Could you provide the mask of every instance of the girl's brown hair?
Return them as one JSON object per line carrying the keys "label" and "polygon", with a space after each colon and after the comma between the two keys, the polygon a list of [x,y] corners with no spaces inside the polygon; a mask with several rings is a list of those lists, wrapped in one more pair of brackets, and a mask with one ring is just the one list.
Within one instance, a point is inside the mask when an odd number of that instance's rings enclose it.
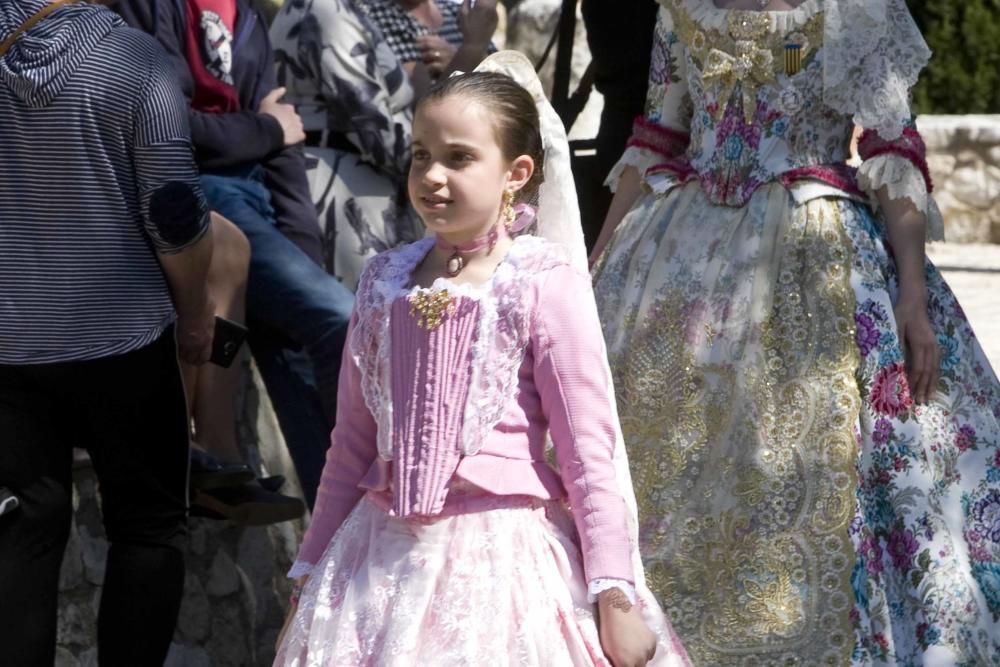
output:
{"label": "girl's brown hair", "polygon": [[534,160],[535,168],[531,178],[521,191],[518,199],[529,200],[534,197],[544,178],[543,172],[544,152],[538,112],[534,99],[527,90],[507,75],[493,72],[470,72],[442,79],[421,99],[418,105],[431,101],[439,101],[452,96],[462,96],[478,102],[493,116],[497,140],[505,159],[512,161],[522,155],[528,155]]}

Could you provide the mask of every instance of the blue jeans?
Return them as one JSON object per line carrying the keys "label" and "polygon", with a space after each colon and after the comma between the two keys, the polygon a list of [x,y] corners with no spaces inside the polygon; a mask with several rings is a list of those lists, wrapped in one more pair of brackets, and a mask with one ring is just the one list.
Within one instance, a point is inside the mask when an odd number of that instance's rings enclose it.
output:
{"label": "blue jeans", "polygon": [[[240,228],[249,240],[251,251],[247,296],[247,312],[251,330],[250,345],[275,409],[308,501],[312,506],[329,443],[329,434],[336,412],[337,385],[343,348],[354,299],[353,293],[313,261],[276,228],[269,190],[262,184],[258,169],[245,176],[203,175],[202,187],[210,207]],[[290,349],[289,342],[300,350]]]}

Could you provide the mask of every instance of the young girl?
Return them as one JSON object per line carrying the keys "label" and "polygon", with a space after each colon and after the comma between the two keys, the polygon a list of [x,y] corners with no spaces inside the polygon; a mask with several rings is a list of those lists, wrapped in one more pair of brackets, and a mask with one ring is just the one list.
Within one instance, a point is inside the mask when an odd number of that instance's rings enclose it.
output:
{"label": "young girl", "polygon": [[[908,106],[908,93],[930,55],[902,0],[661,0],[647,106],[613,179],[618,188],[601,243],[612,237],[596,273],[595,290],[621,404],[621,420],[643,517],[642,545],[651,587],[663,602],[694,662],[701,665],[1000,665],[1000,386],[950,289],[924,257],[924,237],[940,238],[941,218],[932,198],[923,144]],[[859,170],[846,167],[853,126],[862,125]]]}
{"label": "young girl", "polygon": [[[478,71],[444,80],[417,108],[409,189],[412,201],[434,237],[376,256],[362,275],[342,376],[338,417],[314,517],[290,576],[308,575],[277,655],[278,665],[606,665],[687,665],[687,658],[645,585],[636,553],[634,502],[619,436],[613,397],[572,194],[565,136],[526,58],[505,52],[485,60]],[[539,194],[538,234],[563,241],[561,245],[530,235],[510,236],[533,221],[526,208],[515,214],[514,201],[529,199],[541,180],[543,153],[546,179]],[[546,436],[551,436],[557,467],[547,463]]]}

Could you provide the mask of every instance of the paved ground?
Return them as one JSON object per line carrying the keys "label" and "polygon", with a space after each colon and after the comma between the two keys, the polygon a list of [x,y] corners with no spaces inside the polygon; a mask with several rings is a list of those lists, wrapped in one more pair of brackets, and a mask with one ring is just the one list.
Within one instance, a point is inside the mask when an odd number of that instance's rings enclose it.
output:
{"label": "paved ground", "polygon": [[928,245],[928,254],[933,262],[941,269],[947,281],[956,294],[995,369],[1000,370],[1000,244],[954,244],[940,243]]}

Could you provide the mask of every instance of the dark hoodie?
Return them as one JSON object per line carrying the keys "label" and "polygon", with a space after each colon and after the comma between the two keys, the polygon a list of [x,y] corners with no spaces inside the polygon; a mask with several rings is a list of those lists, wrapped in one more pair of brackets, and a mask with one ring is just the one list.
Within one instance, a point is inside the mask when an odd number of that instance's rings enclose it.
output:
{"label": "dark hoodie", "polygon": [[[208,113],[192,110],[190,124],[198,162],[203,171],[224,173],[231,168],[259,164],[265,169],[265,183],[270,191],[278,229],[318,263],[322,265],[322,237],[305,170],[305,158],[301,146],[283,147],[283,133],[276,118],[256,112],[262,98],[277,87],[272,48],[269,40],[266,18],[245,0],[234,0],[237,10],[232,71],[233,82],[239,94],[241,110],[228,113]],[[118,0],[110,4],[130,25],[155,36],[171,56],[181,88],[189,102],[194,94],[194,82],[186,55],[188,20],[185,0]]]}
{"label": "dark hoodie", "polygon": [[[199,240],[209,223],[191,147],[186,105],[160,46],[151,38],[126,26],[115,14],[100,6],[79,4],[61,7],[22,36],[0,61],[0,364],[26,364],[86,360],[124,353],[154,341],[174,318],[170,295],[154,251],[172,254]],[[25,20],[47,4],[47,0],[0,0],[0,41],[12,34]]]}

